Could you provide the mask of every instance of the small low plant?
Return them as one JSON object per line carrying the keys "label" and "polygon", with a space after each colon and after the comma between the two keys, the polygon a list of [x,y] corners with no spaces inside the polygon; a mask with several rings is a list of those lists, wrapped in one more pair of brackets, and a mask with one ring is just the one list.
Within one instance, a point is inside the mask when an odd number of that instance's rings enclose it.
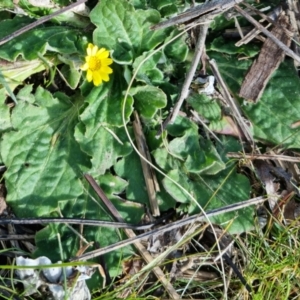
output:
{"label": "small low plant", "polygon": [[[244,142],[215,87],[212,95],[199,92],[204,87],[194,81],[180,115],[161,134],[157,134],[178,98],[195,49],[186,42],[191,40],[190,31],[175,27],[151,30],[151,26],[186,9],[186,1],[102,0],[93,4],[83,5],[81,11],[69,11],[0,45],[0,136],[0,162],[7,169],[3,175],[7,192],[6,201],[18,218],[57,217],[91,219],[113,221],[112,217],[83,176],[88,173],[95,179],[126,222],[136,224],[140,222],[149,203],[139,152],[134,146],[133,113],[137,112],[143,122],[143,132],[157,172],[159,188],[156,197],[160,211],[176,210],[178,215],[187,214],[192,215],[248,200],[254,195],[249,178],[240,169],[237,161],[226,157],[229,152],[246,152]],[[243,114],[251,122],[250,130],[257,147],[264,150],[270,145],[297,151],[300,147],[298,129],[294,124],[299,120],[300,90],[299,77],[291,60],[286,59],[274,73],[258,104],[248,103],[239,98],[238,92],[244,76],[260,48],[256,42],[237,49],[232,40],[226,41],[219,33],[234,25],[221,14],[212,23],[206,46],[206,55],[217,62],[220,71],[233,97],[237,98]],[[254,298],[263,295],[261,299],[286,299],[297,292],[297,228],[274,225],[279,231],[276,235],[258,237],[249,233],[244,244],[249,245],[247,256],[251,263],[245,267],[244,274],[247,280],[253,282]],[[49,224],[35,234],[36,247],[33,257],[45,255],[53,261],[72,258],[81,248],[82,235],[87,242],[98,241],[103,248],[126,238],[122,230],[111,228],[85,226],[79,235],[65,224]],[[33,18],[48,15],[66,4],[63,0],[56,1],[54,5],[45,7],[24,0],[14,7],[9,0],[0,5],[0,39],[33,22]],[[241,210],[222,214],[210,218],[208,222],[216,224],[231,234],[246,233],[255,228],[254,208],[248,207]],[[122,272],[122,261],[134,255],[134,247],[128,246],[104,255],[111,278],[116,279]],[[96,273],[89,282],[91,290],[97,290],[97,298],[103,277]],[[200,126],[191,115],[191,109],[206,124]],[[203,74],[199,71],[200,75],[213,75],[208,67]],[[57,238],[61,234],[61,248]],[[283,284],[279,291],[279,281]]]}

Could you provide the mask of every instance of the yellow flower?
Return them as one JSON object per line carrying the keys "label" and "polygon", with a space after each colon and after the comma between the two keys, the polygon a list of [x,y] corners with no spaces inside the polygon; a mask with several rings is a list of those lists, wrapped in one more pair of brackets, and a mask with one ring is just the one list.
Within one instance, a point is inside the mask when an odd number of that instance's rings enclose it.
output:
{"label": "yellow flower", "polygon": [[110,80],[108,74],[110,74],[114,71],[109,67],[113,62],[113,60],[109,58],[109,51],[104,48],[98,49],[98,46],[89,43],[87,49],[87,55],[85,58],[86,63],[80,68],[84,71],[87,71],[87,81],[89,82],[93,81],[94,85],[98,86],[104,81],[106,82]]}

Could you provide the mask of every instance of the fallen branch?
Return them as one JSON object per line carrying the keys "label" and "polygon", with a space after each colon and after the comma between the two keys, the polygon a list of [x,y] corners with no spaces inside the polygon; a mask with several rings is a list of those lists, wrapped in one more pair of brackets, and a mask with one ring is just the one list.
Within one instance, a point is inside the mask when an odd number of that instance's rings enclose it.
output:
{"label": "fallen branch", "polygon": [[250,22],[258,29],[262,32],[268,37],[284,51],[286,55],[290,56],[291,57],[295,60],[300,63],[300,57],[283,43],[277,39],[274,35],[267,30],[258,22],[237,5],[235,5],[235,9]]}
{"label": "fallen branch", "polygon": [[67,11],[72,9],[77,6],[87,1],[88,0],[78,0],[78,1],[67,6],[49,15],[42,17],[36,21],[32,23],[27,25],[20,29],[8,35],[1,39],[0,40],[0,45],[2,45],[16,37],[40,25],[48,21],[56,16],[61,14]]}
{"label": "fallen branch", "polygon": [[207,212],[206,215],[200,214],[183,219],[173,222],[161,227],[139,235],[133,238],[128,239],[103,248],[98,250],[95,250],[78,257],[71,258],[70,261],[78,261],[91,259],[118,249],[149,237],[155,234],[166,232],[181,227],[192,224],[194,222],[203,222],[207,220],[207,217],[213,217],[225,213],[239,210],[248,207],[252,205],[256,205],[264,202],[267,199],[264,197],[259,197],[251,199],[245,201],[226,206],[227,207],[220,208]]}
{"label": "fallen branch", "polygon": [[[147,163],[144,159],[140,159],[141,161],[142,168],[146,185],[149,200],[152,214],[155,217],[160,215],[160,212],[156,196],[156,193],[160,190],[158,182],[156,176],[155,172],[151,165]],[[135,136],[138,149],[142,156],[146,158],[148,161],[152,162],[144,134],[143,133],[140,120],[137,112],[134,110],[134,115],[133,128]]]}
{"label": "fallen branch", "polygon": [[283,155],[277,155],[259,154],[251,154],[239,153],[229,152],[225,155],[229,158],[247,159],[252,160],[271,160],[286,161],[291,162],[300,163],[300,158]]}
{"label": "fallen branch", "polygon": [[[124,222],[124,221],[120,214],[114,206],[109,200],[101,189],[90,175],[85,175],[89,182],[89,183],[93,182],[92,186],[98,195],[103,201],[106,206],[110,211],[115,219],[120,222]],[[169,281],[168,281],[160,267],[156,266],[152,269],[154,273],[158,279],[162,284],[171,299],[181,299],[180,295],[176,291]],[[147,264],[150,264],[153,259],[151,255],[143,245],[139,241],[136,237],[136,235],[133,230],[129,229],[124,229],[125,234],[128,236],[129,240],[134,240],[134,245]],[[100,251],[106,248],[105,246],[104,248],[93,251],[91,252]],[[99,195],[99,190],[102,191]],[[97,189],[94,187],[97,186]],[[79,256],[81,257],[85,255]],[[74,259],[77,260],[77,258]]]}
{"label": "fallen branch", "polygon": [[227,105],[231,108],[232,114],[245,137],[247,141],[251,144],[253,148],[255,144],[247,124],[244,121],[242,116],[241,111],[235,99],[231,97],[230,92],[229,92],[225,83],[219,71],[215,60],[213,59],[209,61],[210,66],[214,75],[222,90],[221,91],[222,95],[226,101]]}
{"label": "fallen branch", "polygon": [[206,37],[210,22],[206,24],[204,24],[200,25],[200,28],[197,43],[195,47],[195,53],[193,59],[191,63],[191,66],[186,77],[178,100],[175,105],[173,110],[163,123],[162,126],[156,136],[160,136],[163,130],[165,130],[166,126],[170,123],[172,124],[175,120],[179,112],[184,100],[187,98],[189,91],[190,86],[197,68],[200,61],[200,59],[204,50]]}
{"label": "fallen branch", "polygon": [[[255,103],[259,100],[270,78],[273,73],[278,67],[283,60],[285,55],[284,50],[275,43],[271,38],[267,38],[262,47],[260,53],[258,57],[253,63],[250,69],[245,77],[239,92],[239,96],[248,100]],[[282,12],[277,21],[277,25],[272,28],[271,33],[281,42],[287,47],[290,47],[291,41],[291,35],[287,35],[285,30],[281,29],[284,28],[289,29],[289,21],[287,16]]]}

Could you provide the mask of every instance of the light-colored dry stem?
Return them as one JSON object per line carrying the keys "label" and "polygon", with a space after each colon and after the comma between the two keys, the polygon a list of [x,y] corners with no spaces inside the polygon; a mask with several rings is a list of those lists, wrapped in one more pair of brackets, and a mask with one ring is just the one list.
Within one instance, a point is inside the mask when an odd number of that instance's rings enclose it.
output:
{"label": "light-colored dry stem", "polygon": [[[151,166],[151,165],[147,163],[144,159],[141,159],[141,163],[144,177],[150,204],[151,211],[153,216],[159,216],[160,212],[156,196],[157,192],[160,191],[159,185],[156,176],[155,172]],[[137,147],[142,156],[146,158],[148,161],[152,162],[150,154],[142,128],[138,113],[134,110],[134,118],[133,127],[136,140]]]}

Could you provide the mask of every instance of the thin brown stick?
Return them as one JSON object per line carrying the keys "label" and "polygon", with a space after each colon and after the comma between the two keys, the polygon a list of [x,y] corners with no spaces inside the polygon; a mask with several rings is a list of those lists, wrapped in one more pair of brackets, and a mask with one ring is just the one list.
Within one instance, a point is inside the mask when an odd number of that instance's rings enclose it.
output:
{"label": "thin brown stick", "polygon": [[197,68],[200,61],[201,56],[204,50],[206,37],[210,22],[208,22],[208,23],[200,25],[200,28],[197,43],[195,49],[195,53],[190,68],[183,84],[179,99],[175,105],[173,110],[166,120],[164,122],[161,129],[158,133],[157,136],[159,136],[169,123],[173,123],[175,120],[179,112],[184,100],[187,98],[190,86]]}
{"label": "thin brown stick", "polygon": [[[246,44],[250,42],[253,38],[259,38],[258,34],[262,33],[261,32],[259,29],[255,28],[249,32],[240,40],[236,43],[234,44],[238,47],[244,44]],[[276,19],[277,19],[282,10],[282,8],[280,7],[278,7],[266,15],[263,16],[266,16],[262,18],[259,22],[263,22],[268,16],[268,20],[270,19],[274,21]],[[264,27],[266,29],[271,26],[271,23],[270,23]]]}
{"label": "thin brown stick", "polygon": [[[141,163],[145,181],[148,195],[152,214],[154,216],[159,216],[160,212],[156,196],[156,193],[160,190],[159,186],[154,169],[145,160],[141,158]],[[152,160],[150,154],[142,128],[138,113],[134,110],[134,116],[133,127],[137,146],[140,153],[145,158],[152,163]]]}
{"label": "thin brown stick", "polygon": [[164,21],[155,25],[151,27],[152,30],[156,30],[183,23],[188,22],[194,19],[207,14],[209,13],[216,14],[220,14],[226,11],[231,8],[235,5],[243,1],[243,0],[213,0],[211,1],[207,1],[204,3],[200,5],[195,6],[176,16],[166,21]]}
{"label": "thin brown stick", "polygon": [[291,35],[292,33],[293,32],[285,27],[279,25],[276,21],[277,17],[278,17],[282,10],[282,9],[280,6],[276,8],[275,9],[272,13],[271,11],[271,15],[267,14],[267,15],[263,13],[259,10],[245,2],[242,4],[254,12],[258,15],[264,20],[266,20],[270,23],[275,26],[279,26],[287,35]]}
{"label": "thin brown stick", "polygon": [[210,66],[215,77],[217,81],[220,85],[222,89],[222,94],[227,103],[231,109],[234,116],[239,126],[248,142],[253,146],[255,145],[254,141],[247,125],[244,121],[241,114],[241,111],[234,98],[232,98],[222,77],[219,71],[215,60],[213,59],[209,61]]}
{"label": "thin brown stick", "polygon": [[[235,46],[240,47],[241,45],[249,43],[249,42],[255,38],[259,38],[261,36],[257,36],[261,33],[261,31],[255,28],[252,30],[243,37],[242,39],[235,43]],[[268,28],[272,25],[270,23],[265,27],[266,29]]]}
{"label": "thin brown stick", "polygon": [[283,155],[277,155],[259,154],[248,154],[240,153],[228,152],[226,155],[227,157],[232,158],[244,159],[257,160],[270,160],[287,161],[296,163],[300,163],[300,158]]}
{"label": "thin brown stick", "polygon": [[241,38],[245,37],[244,36],[244,35],[238,21],[237,17],[234,17],[235,26],[237,29],[239,33]]}
{"label": "thin brown stick", "polygon": [[191,114],[194,116],[195,120],[201,124],[217,141],[222,145],[223,145],[222,141],[218,138],[214,132],[205,124],[206,123],[202,121],[199,115],[196,111],[192,110],[190,110]]}
{"label": "thin brown stick", "polygon": [[283,43],[280,41],[272,34],[267,30],[258,22],[252,17],[237,5],[235,5],[234,8],[250,22],[257,28],[262,32],[268,37],[282,49],[286,54],[287,55],[291,57],[295,60],[300,63],[300,57]]}
{"label": "thin brown stick", "polygon": [[[289,17],[291,29],[294,33],[293,38],[293,42],[292,46],[294,51],[299,55],[300,53],[300,38],[299,34],[300,28],[300,21],[299,14],[300,10],[299,1],[289,0],[287,0],[288,9],[287,10],[287,14]],[[294,61],[294,66],[298,69],[300,65],[300,63]]]}
{"label": "thin brown stick", "polygon": [[107,208],[110,212],[114,219],[118,221],[119,222],[123,222],[123,220],[121,216],[119,216],[119,212],[107,197],[105,193],[104,192],[91,175],[87,174],[84,175],[84,176],[92,187],[103,202]]}
{"label": "thin brown stick", "polygon": [[0,45],[2,45],[16,37],[40,25],[48,21],[54,17],[67,11],[87,1],[88,0],[78,0],[77,2],[73,3],[68,6],[61,9],[49,15],[45,16],[30,24],[18,30],[13,33],[8,35],[0,40]]}
{"label": "thin brown stick", "polygon": [[225,213],[239,210],[243,208],[262,203],[267,200],[263,197],[259,197],[251,199],[245,201],[229,205],[225,207],[209,211],[206,215],[200,214],[176,221],[161,227],[139,235],[124,241],[121,241],[112,245],[103,248],[98,250],[92,251],[83,255],[79,257],[71,258],[70,261],[86,260],[91,259],[103,254],[116,250],[125,246],[130,245],[140,240],[147,238],[152,235],[165,232],[184,226],[191,224],[194,222],[202,222],[207,220],[206,217],[213,217]]}
{"label": "thin brown stick", "polygon": [[6,234],[1,234],[0,236],[0,240],[24,240],[35,239],[35,235],[21,234],[10,234],[4,235]]}
{"label": "thin brown stick", "polygon": [[[93,187],[97,193],[101,190],[101,199],[105,199],[104,203],[113,215],[115,219],[121,222],[125,222],[124,221],[120,214],[114,206],[109,200],[101,189],[90,175],[84,175],[89,181],[90,183],[93,182],[92,188]],[[153,259],[151,255],[143,245],[139,241],[139,239],[136,239],[136,235],[133,230],[129,229],[124,229],[125,234],[128,236],[129,240],[134,240],[133,242],[136,248],[145,261],[149,264]],[[174,288],[165,276],[162,270],[157,266],[152,269],[158,279],[162,284],[166,290],[169,295],[171,299],[181,299]],[[101,251],[101,249],[97,250],[91,252]],[[109,203],[107,206],[107,201]]]}
{"label": "thin brown stick", "polygon": [[200,25],[199,34],[196,46],[195,47],[195,53],[193,59],[191,63],[191,67],[185,79],[182,90],[180,96],[180,97],[174,108],[172,113],[171,114],[170,123],[173,123],[175,120],[182,105],[183,101],[187,98],[190,85],[192,81],[201,58],[205,45],[206,36],[207,34],[210,23],[208,23]]}
{"label": "thin brown stick", "polygon": [[105,227],[116,228],[129,228],[135,230],[147,230],[152,228],[157,223],[152,223],[144,225],[138,225],[130,224],[122,222],[115,222],[96,220],[89,219],[63,218],[24,218],[20,219],[14,218],[12,219],[0,219],[0,224],[15,224],[13,225],[22,224],[40,224],[61,223],[79,225],[81,224],[91,226]]}

